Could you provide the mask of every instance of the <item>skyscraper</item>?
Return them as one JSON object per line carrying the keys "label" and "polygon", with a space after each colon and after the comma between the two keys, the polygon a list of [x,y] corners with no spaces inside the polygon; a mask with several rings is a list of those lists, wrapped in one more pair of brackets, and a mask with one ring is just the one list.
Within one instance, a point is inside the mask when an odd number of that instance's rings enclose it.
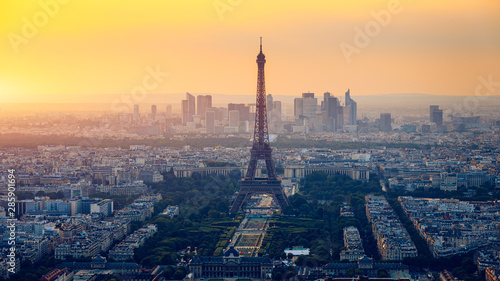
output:
{"label": "skyscraper", "polygon": [[274,101],[272,105],[273,105],[273,119],[275,119],[275,122],[280,122],[282,117],[282,105],[281,101]]}
{"label": "skyscraper", "polygon": [[268,123],[270,131],[274,131],[278,129],[278,125],[281,121],[281,102],[279,101],[274,101],[272,94],[268,94],[267,97],[267,115]]}
{"label": "skyscraper", "polygon": [[212,96],[210,95],[198,95],[197,98],[197,115],[204,117],[207,110],[208,109],[212,107]]}
{"label": "skyscraper", "polygon": [[193,120],[193,116],[195,113],[195,98],[192,94],[186,93],[186,100],[183,100],[181,105],[182,115],[182,123],[185,124],[188,122],[192,122]]}
{"label": "skyscraper", "polygon": [[341,131],[343,130],[344,122],[344,107],[343,107],[339,105],[337,108],[337,116],[336,131]]}
{"label": "skyscraper", "polygon": [[295,98],[294,101],[294,115],[295,119],[301,118],[299,117],[303,115],[303,99],[301,98]]}
{"label": "skyscraper", "polygon": [[211,107],[206,110],[206,112],[212,111],[215,115],[215,117],[214,117],[216,121],[220,121],[224,120],[228,118],[228,112],[227,108],[223,107]]}
{"label": "skyscraper", "polygon": [[213,111],[206,111],[205,116],[206,132],[207,134],[211,134],[215,133],[215,112]]}
{"label": "skyscraper", "polygon": [[267,116],[268,124],[269,128],[272,128],[273,124],[273,98],[271,94],[269,94],[266,96],[267,112]]}
{"label": "skyscraper", "polygon": [[[236,127],[238,127],[240,119],[240,112],[237,110],[230,110],[228,114],[229,116],[229,126]],[[247,121],[249,120],[244,120]]]}
{"label": "skyscraper", "polygon": [[350,94],[350,89],[348,89],[348,90],[345,94],[345,103],[344,114],[345,118],[344,121],[349,125],[356,125],[357,123],[357,103],[353,100],[351,99]]}
{"label": "skyscraper", "polygon": [[267,103],[268,107],[267,105],[268,118],[269,120],[269,111],[270,113],[273,109],[272,105],[273,103],[273,98],[271,94],[268,94],[266,98],[267,98]]}
{"label": "skyscraper", "polygon": [[182,124],[187,124],[185,123],[189,122],[189,111],[188,100],[182,100],[181,103],[181,118]]}
{"label": "skyscraper", "polygon": [[439,107],[438,105],[431,105],[430,108],[430,122],[433,123],[434,123],[439,126],[442,126],[443,122],[443,112]]}
{"label": "skyscraper", "polygon": [[186,93],[186,99],[188,102],[189,117],[189,121],[193,121],[193,117],[191,116],[195,115],[195,97],[192,95],[188,93]]}
{"label": "skyscraper", "polygon": [[328,93],[328,95],[325,95],[325,99],[324,103],[326,110],[325,109],[326,117],[325,127],[326,131],[331,132],[336,132],[339,127],[339,120],[340,104],[337,98],[332,96]]}
{"label": "skyscraper", "polygon": [[329,92],[325,92],[324,94],[324,98],[322,103],[321,104],[321,110],[323,111],[327,111],[328,106],[327,103],[329,97],[330,99],[331,94]]}
{"label": "skyscraper", "polygon": [[439,105],[430,105],[430,122],[432,123],[434,122],[433,117],[433,113],[434,111],[439,109]]}
{"label": "skyscraper", "polygon": [[237,110],[240,112],[239,116],[239,120],[242,121],[250,121],[250,107],[246,104],[235,104],[231,103],[229,104],[228,105],[228,112],[233,110]]}
{"label": "skyscraper", "polygon": [[295,98],[294,103],[294,114],[296,119],[301,117],[302,116],[312,119],[314,118],[318,107],[317,102],[317,98],[314,97],[314,93],[303,93],[301,98]]}
{"label": "skyscraper", "polygon": [[433,112],[433,121],[436,125],[441,126],[443,125],[443,110],[439,109]]}
{"label": "skyscraper", "polygon": [[380,131],[385,132],[391,132],[392,130],[392,126],[391,121],[392,123],[391,117],[391,113],[381,113],[380,116]]}

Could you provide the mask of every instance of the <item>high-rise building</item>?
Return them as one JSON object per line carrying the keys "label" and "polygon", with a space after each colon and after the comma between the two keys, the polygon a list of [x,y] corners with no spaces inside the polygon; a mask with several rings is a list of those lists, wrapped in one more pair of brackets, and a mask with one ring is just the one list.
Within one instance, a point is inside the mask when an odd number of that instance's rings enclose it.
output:
{"label": "high-rise building", "polygon": [[336,97],[332,96],[328,93],[325,93],[325,98],[326,98],[324,102],[325,110],[325,118],[326,116],[325,125],[325,130],[328,132],[336,132],[339,127],[340,118],[339,117],[340,108],[340,103]]}
{"label": "high-rise building", "polygon": [[187,124],[185,123],[189,122],[189,113],[188,100],[182,100],[181,105],[181,118],[182,124]]}
{"label": "high-rise building", "polygon": [[211,111],[214,112],[216,121],[220,121],[227,120],[228,118],[228,112],[227,108],[223,107],[211,107],[206,110],[207,112]]}
{"label": "high-rise building", "polygon": [[151,117],[153,120],[156,119],[157,107],[156,105],[152,105],[151,108]]}
{"label": "high-rise building", "polygon": [[228,104],[228,112],[233,110],[237,110],[240,112],[239,116],[239,120],[242,121],[250,121],[250,109],[249,105],[245,104],[235,104],[232,103]]}
{"label": "high-rise building", "polygon": [[392,126],[391,121],[392,123],[391,117],[391,113],[381,113],[380,116],[380,131],[385,132],[391,132],[392,130]]}
{"label": "high-rise building", "polygon": [[306,118],[312,119],[314,118],[317,110],[317,98],[314,97],[314,93],[303,93],[301,98],[295,98],[294,103],[294,115],[296,119],[301,118],[301,116],[308,117]]}
{"label": "high-rise building", "polygon": [[433,117],[433,113],[435,110],[439,110],[439,105],[430,105],[430,122],[433,123],[434,123]]}
{"label": "high-rise building", "polygon": [[300,118],[301,115],[303,115],[303,99],[301,98],[295,98],[294,101],[294,116],[296,119]]}
{"label": "high-rise building", "polygon": [[434,123],[439,126],[442,126],[443,122],[443,112],[439,107],[438,105],[431,105],[430,108],[430,122],[433,123]]}
{"label": "high-rise building", "polygon": [[269,94],[265,97],[267,98],[267,103],[268,107],[267,105],[268,118],[269,120],[269,111],[270,113],[273,109],[272,105],[273,103],[273,98],[271,94]]}
{"label": "high-rise building", "polygon": [[327,103],[328,99],[332,96],[331,95],[329,92],[325,92],[324,95],[324,99],[321,103],[321,110],[323,111],[327,111],[328,106]]}
{"label": "high-rise building", "polygon": [[134,118],[138,118],[139,116],[139,106],[138,104],[134,104]]}
{"label": "high-rise building", "polygon": [[281,101],[274,101],[272,105],[273,105],[273,118],[275,118],[277,122],[280,122],[282,117],[282,105]]}
{"label": "high-rise building", "polygon": [[215,112],[213,111],[206,111],[205,116],[206,132],[207,134],[211,134],[215,133]]}
{"label": "high-rise building", "polygon": [[192,121],[193,117],[191,116],[195,115],[195,97],[192,95],[188,93],[186,93],[186,100],[188,100],[188,104],[189,116],[190,121]]}
{"label": "high-rise building", "polygon": [[343,130],[344,122],[344,107],[343,107],[339,105],[337,108],[337,116],[336,131],[341,131]]}
{"label": "high-rise building", "polygon": [[[238,127],[240,120],[240,111],[236,110],[230,110],[229,113],[229,126],[234,127]],[[247,121],[249,120],[245,120],[243,121]]]}
{"label": "high-rise building", "polygon": [[167,116],[171,115],[172,113],[172,105],[170,104],[169,103],[166,107],[166,112]]}
{"label": "high-rise building", "polygon": [[279,101],[274,101],[272,94],[268,94],[267,97],[267,103],[266,101],[267,107],[267,116],[269,128],[271,131],[276,130],[278,129],[278,125],[281,121],[281,102]]}
{"label": "high-rise building", "polygon": [[357,103],[353,100],[351,99],[350,94],[350,89],[347,89],[349,90],[345,93],[345,97],[344,120],[345,124],[350,125],[356,125],[357,123]]}
{"label": "high-rise building", "polygon": [[212,107],[212,96],[210,95],[198,95],[197,98],[197,115],[199,115],[203,117],[205,117],[205,113],[208,111],[206,110]]}
{"label": "high-rise building", "polygon": [[433,112],[433,121],[436,125],[441,126],[443,125],[443,110],[439,109]]}
{"label": "high-rise building", "polygon": [[193,120],[193,115],[195,115],[195,98],[192,94],[186,93],[186,100],[183,100],[181,105],[182,115],[182,123],[185,124],[188,122],[192,122]]}

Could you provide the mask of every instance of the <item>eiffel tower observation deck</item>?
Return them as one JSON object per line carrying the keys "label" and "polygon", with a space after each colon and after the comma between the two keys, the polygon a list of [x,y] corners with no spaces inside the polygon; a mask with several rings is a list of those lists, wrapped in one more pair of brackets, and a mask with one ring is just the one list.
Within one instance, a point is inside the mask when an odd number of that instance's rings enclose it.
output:
{"label": "eiffel tower observation deck", "polygon": [[[281,182],[277,177],[272,156],[272,148],[270,148],[267,118],[264,68],[266,61],[265,56],[262,51],[262,37],[260,40],[260,52],[257,57],[258,71],[256,103],[256,111],[254,131],[253,144],[251,150],[251,157],[245,177],[242,179],[240,189],[231,207],[230,212],[238,212],[242,206],[251,196],[259,194],[266,194],[272,196],[281,209],[290,204],[282,189]],[[267,178],[256,178],[255,175],[259,160],[265,161],[267,172]]]}

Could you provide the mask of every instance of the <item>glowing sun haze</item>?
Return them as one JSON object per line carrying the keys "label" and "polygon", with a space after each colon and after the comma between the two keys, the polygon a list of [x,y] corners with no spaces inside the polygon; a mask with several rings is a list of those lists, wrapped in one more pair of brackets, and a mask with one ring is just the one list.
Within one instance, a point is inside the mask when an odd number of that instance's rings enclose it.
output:
{"label": "glowing sun haze", "polygon": [[[266,92],[277,95],[298,95],[306,91],[340,94],[350,87],[353,95],[363,95],[393,93],[423,93],[441,95],[473,95],[478,75],[497,77],[495,81],[500,81],[500,1],[494,0],[393,1],[389,0],[356,1],[224,0],[144,0],[138,1],[104,0],[3,0],[0,5],[1,19],[0,34],[3,38],[0,44],[0,98],[5,102],[59,102],[86,101],[85,96],[127,93],[144,78],[146,67],[158,66],[169,75],[152,93],[182,93],[255,94],[257,73],[256,56],[258,52],[259,36],[263,37],[263,50],[266,57]],[[369,29],[368,42],[356,46],[357,29],[363,31],[376,20],[373,14],[388,10],[391,18],[377,29]],[[348,58],[341,47],[342,42],[356,49]],[[389,5],[397,5],[398,13],[390,13]],[[25,25],[33,25],[36,30],[31,30]]]}

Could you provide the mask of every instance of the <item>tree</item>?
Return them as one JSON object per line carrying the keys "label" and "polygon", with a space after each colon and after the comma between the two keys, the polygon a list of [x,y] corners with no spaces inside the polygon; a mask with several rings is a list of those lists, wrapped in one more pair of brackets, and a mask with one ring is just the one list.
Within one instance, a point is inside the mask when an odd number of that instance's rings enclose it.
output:
{"label": "tree", "polygon": [[35,194],[36,197],[41,197],[46,196],[46,195],[45,191],[37,191]]}
{"label": "tree", "polygon": [[307,258],[305,255],[301,255],[296,259],[295,264],[298,266],[304,266]]}
{"label": "tree", "polygon": [[287,279],[288,280],[296,275],[295,271],[292,269],[290,270],[289,268],[284,274],[285,279]]}
{"label": "tree", "polygon": [[59,192],[55,192],[46,194],[46,196],[48,196],[52,199],[64,199],[64,193],[61,191],[57,191]]}
{"label": "tree", "polygon": [[172,276],[173,278],[175,272],[175,268],[173,266],[169,265],[170,266],[167,266],[162,274],[164,278],[168,279],[172,279]]}
{"label": "tree", "polygon": [[389,277],[389,275],[386,269],[384,268],[382,268],[378,270],[377,273],[378,278],[385,278]]}
{"label": "tree", "polygon": [[272,279],[275,280],[281,280],[283,279],[284,269],[281,267],[277,267],[279,268],[275,268],[272,275]]}
{"label": "tree", "polygon": [[354,274],[359,276],[364,274],[363,270],[359,269],[355,269],[354,272]]}
{"label": "tree", "polygon": [[354,276],[355,272],[353,268],[349,268],[348,270],[347,268],[346,275],[350,277]]}
{"label": "tree", "polygon": [[176,280],[181,280],[186,276],[187,272],[186,268],[181,266],[179,267],[178,267],[173,276],[173,279]]}
{"label": "tree", "polygon": [[150,267],[154,266],[154,265],[158,264],[158,257],[154,255],[150,255],[141,260],[141,262],[140,262],[143,266]]}
{"label": "tree", "polygon": [[[165,265],[169,265],[174,264],[175,260],[173,260],[170,253],[165,253],[162,257],[160,261],[160,264]],[[172,272],[172,275],[171,273],[170,277],[172,276],[174,272]]]}

